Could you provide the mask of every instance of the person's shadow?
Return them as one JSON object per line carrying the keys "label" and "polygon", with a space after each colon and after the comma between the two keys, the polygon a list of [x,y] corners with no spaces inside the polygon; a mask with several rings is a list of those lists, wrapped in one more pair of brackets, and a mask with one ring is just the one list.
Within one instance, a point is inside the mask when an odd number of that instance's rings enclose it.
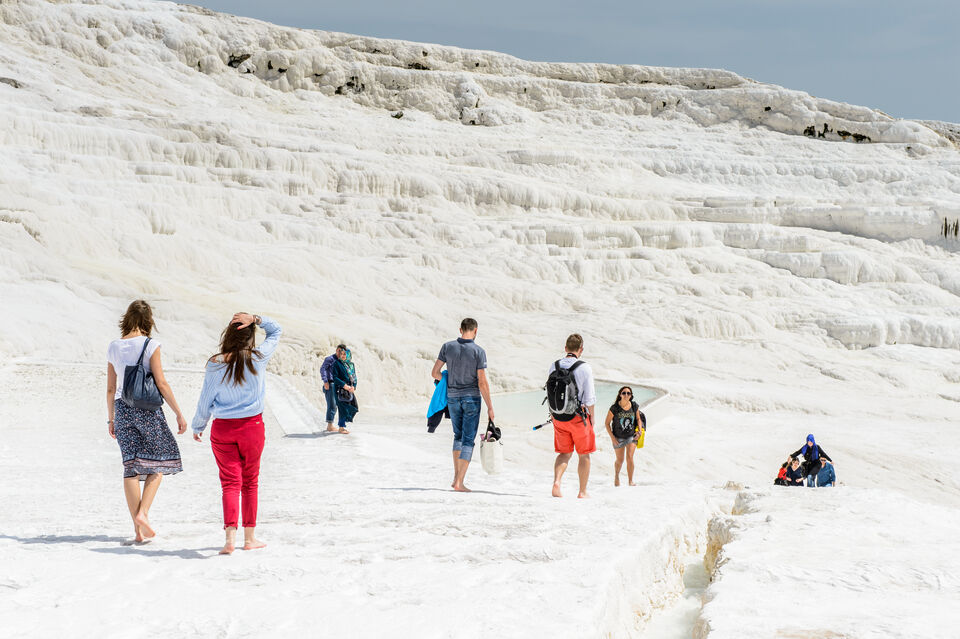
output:
{"label": "person's shadow", "polygon": [[[71,544],[76,545],[90,543],[115,543],[119,544],[128,541],[124,538],[104,535],[42,535],[34,537],[20,537],[12,535],[0,534],[0,539],[6,539],[25,544]],[[216,547],[197,549],[167,550],[161,549],[151,549],[149,544],[116,547],[98,548],[89,548],[93,552],[113,554],[136,554],[148,556],[175,556],[187,559],[205,559],[215,555],[202,554],[207,551],[219,551]]]}
{"label": "person's shadow", "polygon": [[[120,555],[131,554],[154,557],[152,556],[160,557],[173,556],[185,559],[207,559],[218,556],[217,552],[221,549],[216,547],[197,549],[167,550],[157,549],[151,549],[149,545],[131,545],[131,546],[100,548],[96,548],[90,549],[94,552]],[[204,554],[212,551],[214,554]]]}
{"label": "person's shadow", "polygon": [[25,544],[80,544],[92,542],[111,542],[120,543],[125,540],[121,537],[114,537],[103,535],[75,535],[69,536],[47,535],[42,535],[35,537],[20,537],[12,535],[0,534],[0,539],[6,539],[15,541]]}
{"label": "person's shadow", "polygon": [[[457,492],[450,488],[426,487],[374,487],[373,490],[390,491],[413,492],[423,492],[432,491],[450,493]],[[508,497],[526,497],[526,495],[507,493],[503,493],[485,490],[471,489],[469,494],[483,494]]]}
{"label": "person's shadow", "polygon": [[285,434],[284,437],[289,438],[314,439],[334,435],[340,435],[339,431],[324,431],[326,430],[312,433],[299,433]]}

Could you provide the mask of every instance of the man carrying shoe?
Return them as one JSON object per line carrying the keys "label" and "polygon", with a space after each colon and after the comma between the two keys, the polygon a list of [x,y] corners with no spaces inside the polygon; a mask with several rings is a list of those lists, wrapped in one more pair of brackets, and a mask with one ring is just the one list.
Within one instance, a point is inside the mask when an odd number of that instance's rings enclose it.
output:
{"label": "man carrying shoe", "polygon": [[460,325],[460,338],[443,344],[432,371],[432,378],[441,380],[441,370],[445,364],[447,368],[447,403],[454,433],[453,449],[454,477],[452,488],[459,492],[471,492],[464,486],[464,478],[471,460],[479,424],[481,395],[488,409],[488,417],[492,422],[494,415],[486,372],[487,364],[485,351],[474,342],[478,327],[476,319],[464,318]]}

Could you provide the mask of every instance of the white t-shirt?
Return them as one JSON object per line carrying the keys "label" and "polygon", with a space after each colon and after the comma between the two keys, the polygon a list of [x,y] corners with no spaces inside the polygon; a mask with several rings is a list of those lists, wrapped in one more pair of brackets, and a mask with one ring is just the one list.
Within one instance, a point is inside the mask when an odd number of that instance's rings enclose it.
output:
{"label": "white t-shirt", "polygon": [[[131,338],[123,339],[117,339],[111,342],[108,348],[108,363],[112,365],[117,377],[117,387],[115,398],[119,399],[122,394],[123,380],[126,366],[136,364],[146,339],[143,335]],[[144,354],[143,363],[147,371],[151,370],[150,359],[155,351],[162,345],[155,338],[151,338]]]}

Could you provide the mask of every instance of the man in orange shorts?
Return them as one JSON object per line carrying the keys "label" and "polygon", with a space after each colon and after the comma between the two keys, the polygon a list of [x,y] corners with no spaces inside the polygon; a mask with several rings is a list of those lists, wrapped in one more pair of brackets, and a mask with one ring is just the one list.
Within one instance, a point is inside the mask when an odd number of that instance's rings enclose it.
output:
{"label": "man in orange shorts", "polygon": [[[583,338],[578,334],[571,334],[565,342],[566,356],[551,365],[550,374],[555,377],[563,370],[569,370],[568,392],[577,394],[566,402],[566,411],[561,411],[559,406],[554,407],[551,399],[551,413],[554,430],[555,450],[558,454],[554,468],[554,481],[552,491],[553,497],[561,497],[561,480],[574,451],[578,453],[579,499],[588,497],[586,489],[590,470],[590,454],[596,450],[594,427],[594,407],[596,400],[593,372],[588,364],[580,360],[583,350]],[[551,382],[548,381],[548,396],[550,392]]]}

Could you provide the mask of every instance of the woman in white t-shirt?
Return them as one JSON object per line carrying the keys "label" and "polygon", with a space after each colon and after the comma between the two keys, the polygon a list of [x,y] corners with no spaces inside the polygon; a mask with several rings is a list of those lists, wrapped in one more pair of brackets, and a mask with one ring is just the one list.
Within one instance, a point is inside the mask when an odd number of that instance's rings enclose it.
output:
{"label": "woman in white t-shirt", "polygon": [[186,431],[187,423],[165,378],[161,362],[160,343],[150,337],[154,324],[151,307],[142,299],[131,303],[120,322],[121,338],[113,341],[108,349],[107,386],[108,431],[117,441],[122,453],[124,493],[135,528],[134,542],[143,542],[155,536],[148,517],[150,507],[155,497],[163,475],[179,473],[182,468],[179,448],[167,423],[162,407],[150,410],[129,406],[122,399],[124,373],[127,366],[135,366],[142,355],[145,368],[153,375],[157,388],[176,415],[179,435]]}

